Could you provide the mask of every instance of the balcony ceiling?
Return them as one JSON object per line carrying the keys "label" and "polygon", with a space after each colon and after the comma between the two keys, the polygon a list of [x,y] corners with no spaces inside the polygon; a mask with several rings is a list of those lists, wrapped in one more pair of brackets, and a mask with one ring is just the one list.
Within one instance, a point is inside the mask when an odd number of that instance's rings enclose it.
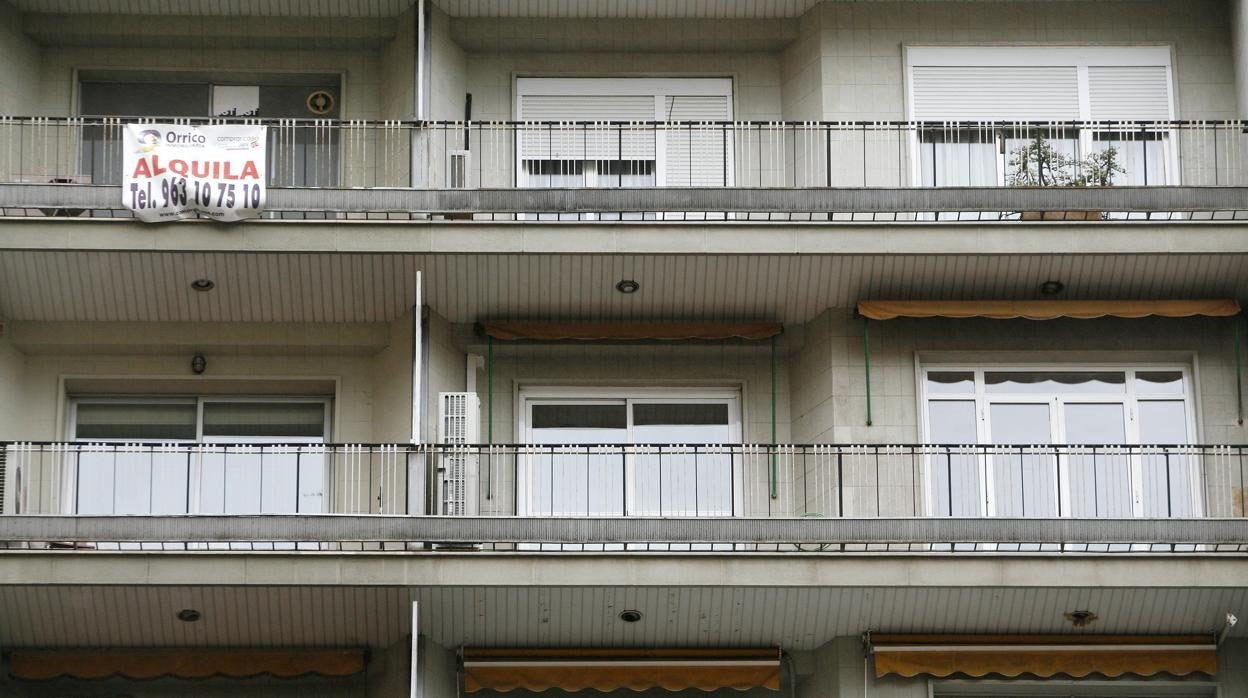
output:
{"label": "balcony ceiling", "polygon": [[[1075,609],[1093,609],[1098,615],[1096,633],[1148,634],[1217,632],[1228,609],[1248,608],[1248,588],[1054,588],[686,587],[567,587],[135,586],[0,586],[1,647],[222,646],[387,646],[410,633],[410,601],[420,601],[423,634],[443,646],[782,646],[792,649],[814,649],[835,637],[856,635],[865,631],[1052,633],[1072,632],[1062,614]],[[197,623],[178,622],[174,615],[184,607],[201,611],[204,619]],[[623,609],[641,610],[643,621],[629,626],[616,617]],[[1248,636],[1242,623],[1232,635]]]}
{"label": "balcony ceiling", "polygon": [[125,15],[238,16],[309,17],[391,17],[399,15],[414,4],[414,0],[131,0],[9,0],[21,12]]}
{"label": "balcony ceiling", "polygon": [[[0,320],[23,321],[355,322],[385,322],[403,314],[415,303],[417,271],[424,272],[425,303],[452,322],[536,318],[556,319],[775,320],[793,324],[807,321],[829,307],[849,307],[863,298],[932,299],[1036,299],[1041,282],[1058,279],[1067,286],[1062,298],[1133,299],[1224,297],[1248,301],[1248,254],[821,255],[403,254],[82,251],[0,250]],[[613,288],[623,278],[640,282],[640,292],[625,296]],[[207,293],[194,292],[188,284],[199,278],[212,278],[217,288]]]}

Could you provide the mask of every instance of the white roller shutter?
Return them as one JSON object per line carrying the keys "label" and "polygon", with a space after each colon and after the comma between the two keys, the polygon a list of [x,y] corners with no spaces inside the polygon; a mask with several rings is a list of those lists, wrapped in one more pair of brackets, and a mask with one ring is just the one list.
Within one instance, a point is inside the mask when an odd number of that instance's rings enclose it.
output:
{"label": "white roller shutter", "polygon": [[[655,120],[655,99],[653,95],[564,95],[526,94],[519,97],[519,121],[555,122],[523,129],[521,140],[521,158],[540,160],[655,159],[655,140],[653,128],[648,126],[632,128],[610,125],[606,122],[651,122]],[[569,122],[598,122],[598,125],[573,125]]]}
{"label": "white roller shutter", "polygon": [[665,134],[665,185],[676,187],[714,187],[728,185],[728,156],[731,134],[722,123],[730,119],[731,108],[728,96],[697,96],[669,95],[665,97],[664,110],[665,120],[675,122],[699,122],[706,125],[684,125],[667,130]]}
{"label": "white roller shutter", "polygon": [[1165,66],[1088,66],[1088,73],[1090,113],[1089,118],[1093,120],[1171,120],[1169,88],[1169,69]]}
{"label": "white roller shutter", "polygon": [[1080,118],[1078,71],[1075,66],[939,66],[917,65],[912,68],[913,119],[920,121],[1072,121]]}

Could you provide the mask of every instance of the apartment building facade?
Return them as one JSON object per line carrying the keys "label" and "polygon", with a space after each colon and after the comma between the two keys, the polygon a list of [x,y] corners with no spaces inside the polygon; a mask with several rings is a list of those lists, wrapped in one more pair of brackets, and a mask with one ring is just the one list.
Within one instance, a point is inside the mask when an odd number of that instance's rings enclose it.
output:
{"label": "apartment building facade", "polygon": [[[1241,0],[882,1],[324,0],[0,0],[0,695],[659,696],[945,697],[1248,696],[1248,535],[1243,376],[1248,254],[1248,11]],[[136,124],[179,130],[218,125],[263,127],[265,210],[242,221],[143,222],[129,188]]]}

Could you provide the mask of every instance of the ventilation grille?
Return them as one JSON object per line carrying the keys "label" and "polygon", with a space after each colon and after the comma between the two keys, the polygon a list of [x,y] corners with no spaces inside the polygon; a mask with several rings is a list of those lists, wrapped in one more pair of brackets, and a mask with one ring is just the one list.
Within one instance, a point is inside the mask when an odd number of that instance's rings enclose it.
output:
{"label": "ventilation grille", "polygon": [[449,151],[447,179],[447,186],[451,189],[464,189],[469,187],[470,157],[470,151]]}
{"label": "ventilation grille", "polygon": [[0,444],[0,516],[8,513],[6,509],[6,482],[7,460],[7,446]]}
{"label": "ventilation grille", "polygon": [[448,449],[441,452],[439,467],[439,488],[440,514],[448,516],[461,516],[474,514],[476,502],[476,479],[478,456],[468,446],[479,442],[479,397],[474,393],[439,393],[439,426],[438,439],[441,444],[465,447],[461,449]]}

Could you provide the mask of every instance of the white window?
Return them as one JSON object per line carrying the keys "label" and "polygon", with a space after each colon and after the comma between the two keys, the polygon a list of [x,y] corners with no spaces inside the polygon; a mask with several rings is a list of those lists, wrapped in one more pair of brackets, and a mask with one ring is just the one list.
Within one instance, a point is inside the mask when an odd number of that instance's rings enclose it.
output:
{"label": "white window", "polygon": [[[1194,442],[1194,423],[1189,372],[1181,366],[1098,367],[1090,366],[990,366],[927,365],[921,369],[925,443],[965,446],[986,444],[986,448],[949,449],[928,459],[928,508],[935,515],[1035,517],[1072,516],[1078,517],[1191,516],[1200,514],[1199,462],[1181,449],[1127,448],[1139,444],[1180,446]],[[1045,448],[1055,445],[1069,445],[1063,449]]]}
{"label": "white window", "polygon": [[[991,186],[1025,184],[1099,183],[1098,172],[1087,164],[1113,149],[1115,166],[1105,173],[1110,185],[1160,185],[1177,183],[1177,160],[1171,151],[1173,141],[1165,124],[1146,124],[1174,119],[1170,49],[1163,46],[909,46],[906,51],[910,120],[929,123],[916,137],[913,182],[927,186]],[[1075,129],[1074,122],[1099,122]]]}
{"label": "white window", "polygon": [[[517,180],[522,187],[694,187],[725,186],[731,184],[731,130],[720,123],[732,119],[732,80],[724,78],[517,78],[515,116],[524,122],[542,122],[522,127],[518,140]],[[667,128],[662,122],[701,122],[700,126]]]}
{"label": "white window", "polygon": [[522,465],[519,489],[521,515],[564,516],[670,515],[675,516],[730,516],[740,510],[742,462],[723,446],[740,442],[740,398],[734,390],[561,388],[526,388],[521,391],[520,435],[528,445],[550,445],[550,449],[534,449]]}
{"label": "white window", "polygon": [[[325,443],[328,432],[329,401],[325,399],[163,398],[82,398],[71,400],[70,438],[81,443],[72,464],[66,500],[74,513],[82,515],[220,513],[317,513],[326,510],[327,462],[323,450],[302,447]],[[261,447],[257,444],[280,444],[291,448]],[[205,443],[205,448],[189,447],[196,442]]]}

